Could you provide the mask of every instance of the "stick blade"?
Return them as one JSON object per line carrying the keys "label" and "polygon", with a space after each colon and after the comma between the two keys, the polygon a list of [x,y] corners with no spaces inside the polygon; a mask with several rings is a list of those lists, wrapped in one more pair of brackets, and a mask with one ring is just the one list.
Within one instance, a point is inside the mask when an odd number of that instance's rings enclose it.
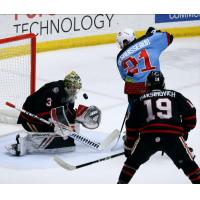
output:
{"label": "stick blade", "polygon": [[106,148],[118,137],[120,133],[118,129],[116,129],[109,135],[108,136],[105,140],[101,142],[99,148],[100,150],[104,150]]}
{"label": "stick blade", "polygon": [[56,154],[53,158],[56,163],[63,168],[69,170],[75,170],[76,168],[76,166],[71,165],[65,162],[60,158],[59,158]]}

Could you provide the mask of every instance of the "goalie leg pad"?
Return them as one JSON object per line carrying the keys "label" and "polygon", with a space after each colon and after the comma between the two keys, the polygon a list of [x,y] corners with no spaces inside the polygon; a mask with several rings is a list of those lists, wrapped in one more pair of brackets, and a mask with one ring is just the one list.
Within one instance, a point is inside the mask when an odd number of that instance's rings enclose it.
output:
{"label": "goalie leg pad", "polygon": [[9,154],[16,156],[22,156],[26,154],[43,153],[57,153],[75,151],[75,144],[73,139],[71,138],[67,138],[69,139],[65,140],[60,136],[54,134],[56,133],[28,133],[26,132],[25,134],[21,134],[16,136],[16,141],[18,142],[7,147],[6,148]]}

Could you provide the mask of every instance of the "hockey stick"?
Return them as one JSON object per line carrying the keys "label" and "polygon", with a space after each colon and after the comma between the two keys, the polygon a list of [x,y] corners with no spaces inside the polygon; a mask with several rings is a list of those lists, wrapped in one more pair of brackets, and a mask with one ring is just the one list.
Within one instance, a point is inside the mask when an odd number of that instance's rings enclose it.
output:
{"label": "hockey stick", "polygon": [[126,112],[121,126],[120,133],[117,139],[115,144],[111,149],[111,151],[114,150],[118,143],[121,136],[122,131],[125,123],[128,112],[129,107],[128,105]]}
{"label": "hockey stick", "polygon": [[[109,146],[112,142],[113,141],[117,138],[120,133],[117,129],[115,130],[110,134],[101,142],[97,142],[93,141],[90,139],[84,136],[79,133],[76,133],[74,130],[73,132],[70,128],[70,134],[68,136],[88,146],[94,149],[102,151],[103,150]],[[56,122],[52,121],[56,124],[59,124],[60,127],[62,127],[62,129],[69,131],[69,130],[68,126],[65,125],[58,122]]]}
{"label": "hockey stick", "polygon": [[[110,134],[101,142],[97,142],[93,141],[90,139],[84,136],[79,133],[77,133],[73,131],[72,130],[70,135],[68,135],[68,136],[94,149],[97,150],[101,151],[108,147],[112,142],[113,141],[118,137],[119,133],[119,132],[117,129],[115,130]],[[65,128],[62,124],[62,128],[65,129]],[[68,130],[67,128],[66,130]]]}
{"label": "hockey stick", "polygon": [[60,107],[51,109],[51,119],[53,123],[61,129],[67,130],[71,132],[72,133],[68,136],[73,138],[79,141],[82,143],[98,150],[102,150],[108,147],[110,143],[116,139],[120,133],[117,129],[115,130],[110,134],[109,134],[107,138],[105,139],[100,143],[99,143],[92,141],[89,139],[80,135],[80,133],[76,133],[71,127],[71,125],[68,120],[66,115],[65,114],[64,107],[62,106]]}
{"label": "hockey stick", "polygon": [[18,111],[23,113],[27,115],[40,121],[45,123],[46,124],[51,125],[52,123],[42,118],[38,117],[38,116],[31,113],[23,109],[17,107],[13,104],[9,102],[7,102],[4,104],[10,107],[16,109],[14,110],[18,110]]}
{"label": "hockey stick", "polygon": [[[119,135],[119,131],[117,130],[115,130],[109,135],[101,142],[100,143],[98,142],[93,141],[86,137],[77,133],[74,131],[72,131],[71,127],[69,127],[61,123],[57,122],[55,122],[55,124],[59,123],[59,127],[60,125],[63,129],[68,131],[68,134],[65,130],[65,133],[67,133],[66,136],[68,136],[84,144],[97,150],[102,150],[108,147],[111,142],[115,140],[118,136]],[[39,120],[39,121],[43,121],[42,122],[50,125],[51,123],[52,125],[54,124],[50,122],[31,113],[23,109],[17,107],[13,104],[9,102],[6,102],[6,105],[17,110],[26,114],[29,116]],[[63,137],[63,135],[60,136]]]}
{"label": "hockey stick", "polygon": [[122,152],[120,153],[114,154],[110,156],[109,156],[99,159],[93,161],[78,165],[72,165],[66,162],[56,155],[54,156],[54,160],[58,165],[67,170],[73,170],[88,166],[88,165],[92,165],[92,164],[107,160],[123,155],[124,155],[124,152]]}

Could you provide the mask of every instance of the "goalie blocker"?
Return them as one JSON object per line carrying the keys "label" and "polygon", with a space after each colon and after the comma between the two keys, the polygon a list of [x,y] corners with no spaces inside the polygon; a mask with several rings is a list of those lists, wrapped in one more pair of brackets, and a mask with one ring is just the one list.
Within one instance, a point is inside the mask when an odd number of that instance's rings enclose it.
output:
{"label": "goalie blocker", "polygon": [[[83,105],[79,105],[78,110],[77,108],[76,115],[75,126],[70,124],[67,119],[63,106],[56,108],[51,109],[51,122],[53,122],[55,126],[54,132],[28,132],[24,131],[16,136],[16,143],[8,146],[6,148],[8,152],[13,155],[19,156],[32,153],[56,153],[74,151],[75,147],[74,139],[89,145],[93,144],[93,147],[97,149],[100,147],[100,144],[94,142],[83,136],[79,135],[79,127],[81,123],[85,128],[94,129],[98,127],[100,123],[101,117],[101,111],[95,106],[87,107]],[[59,126],[63,124],[65,126]],[[54,121],[57,120],[57,123]],[[71,135],[71,137],[67,137]],[[66,129],[67,126],[67,131]]]}

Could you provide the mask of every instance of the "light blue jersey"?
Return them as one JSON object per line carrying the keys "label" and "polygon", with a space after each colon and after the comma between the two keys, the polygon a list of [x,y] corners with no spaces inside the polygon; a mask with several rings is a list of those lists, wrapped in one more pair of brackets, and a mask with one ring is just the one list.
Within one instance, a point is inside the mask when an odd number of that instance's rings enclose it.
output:
{"label": "light blue jersey", "polygon": [[117,59],[117,64],[120,74],[122,78],[126,83],[125,84],[125,93],[128,94],[138,94],[138,92],[141,88],[143,94],[145,87],[145,82],[148,75],[152,70],[160,71],[160,67],[159,58],[163,50],[167,48],[167,47],[170,43],[170,35],[166,32],[155,32],[155,33],[148,35],[146,35],[131,43],[118,54]]}

